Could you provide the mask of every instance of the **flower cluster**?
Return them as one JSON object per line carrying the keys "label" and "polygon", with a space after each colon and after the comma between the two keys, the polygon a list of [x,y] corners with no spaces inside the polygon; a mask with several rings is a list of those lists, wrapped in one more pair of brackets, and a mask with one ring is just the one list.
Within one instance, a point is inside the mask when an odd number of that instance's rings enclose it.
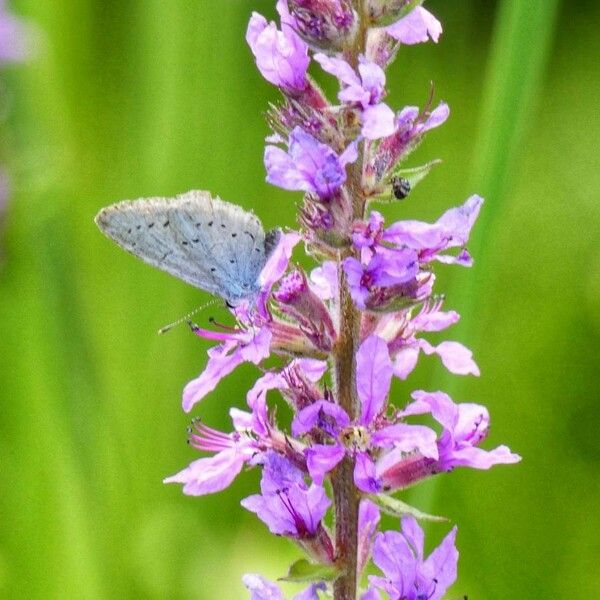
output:
{"label": "flower cluster", "polygon": [[[219,342],[208,353],[206,368],[184,389],[183,408],[188,412],[243,361],[260,365],[270,355],[278,358],[279,366],[264,371],[246,396],[247,409],[231,408],[232,432],[220,432],[195,419],[189,432],[190,446],[206,454],[166,481],[182,484],[184,493],[197,496],[223,491],[246,468],[261,469],[260,492],[241,500],[241,505],[262,520],[271,533],[294,540],[307,556],[291,567],[288,579],[308,584],[294,599],[315,600],[332,593],[334,598],[373,600],[385,594],[392,600],[439,600],[457,576],[456,526],[425,559],[423,532],[415,519],[429,517],[392,495],[457,467],[484,469],[521,460],[504,445],[488,451],[481,447],[490,427],[487,408],[476,403],[456,403],[443,391],[414,391],[409,399],[389,397],[393,378],[407,379],[422,355],[437,355],[447,370],[458,375],[480,375],[471,351],[457,341],[429,342],[426,334],[445,330],[460,319],[456,312],[443,309],[443,299],[433,293],[437,264],[471,266],[472,259],[466,247],[483,202],[476,194],[432,223],[406,219],[390,223],[371,204],[405,198],[434,164],[403,170],[400,165],[429,132],[449,118],[448,105],[393,109],[386,101],[386,70],[403,46],[438,40],[443,28],[437,19],[418,3],[401,0],[277,0],[278,24],[254,12],[245,35],[261,75],[282,92],[282,102],[269,111],[270,132],[264,154],[267,181],[280,188],[303,192],[298,232],[282,232],[259,278],[256,297],[231,309],[236,325],[194,330],[199,337]],[[242,579],[254,600],[284,599],[279,586],[253,573]],[[308,73],[313,57],[316,69],[335,77],[340,85],[335,102],[330,101]],[[290,407],[291,431],[281,429],[268,394],[278,392]],[[301,241],[316,263],[309,272],[290,264],[293,250]],[[400,530],[378,532],[381,509],[400,518]],[[362,577],[370,559],[382,574]]]}

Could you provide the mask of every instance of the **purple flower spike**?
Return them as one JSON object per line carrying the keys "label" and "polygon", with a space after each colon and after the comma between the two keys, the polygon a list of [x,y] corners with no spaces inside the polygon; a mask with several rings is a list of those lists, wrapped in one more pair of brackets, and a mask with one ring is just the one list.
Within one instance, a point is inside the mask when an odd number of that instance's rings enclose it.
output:
{"label": "purple flower spike", "polygon": [[448,534],[437,548],[424,560],[423,550],[424,540],[423,532],[413,517],[403,517],[402,522],[402,532],[388,531],[377,535],[374,543],[373,554],[374,563],[383,571],[385,577],[370,576],[371,586],[380,588],[388,594],[391,600],[441,600],[447,590],[456,580],[457,572],[458,552],[455,546],[456,527]]}
{"label": "purple flower spike", "polygon": [[290,134],[288,145],[288,153],[276,146],[268,145],[265,150],[264,160],[267,173],[267,181],[272,184],[288,190],[302,191],[315,194],[323,200],[327,200],[333,197],[346,180],[345,166],[357,158],[355,145],[350,145],[342,155],[338,155],[327,145],[323,144],[299,127],[296,127]]}
{"label": "purple flower spike", "polygon": [[442,31],[442,25],[433,15],[422,7],[418,6],[407,15],[392,25],[386,28],[388,34],[405,45],[412,45],[426,42],[430,39],[437,43]]}
{"label": "purple flower spike", "polygon": [[351,66],[343,59],[329,57],[323,54],[317,54],[314,58],[322,67],[327,72],[337,77],[342,85],[342,89],[338,96],[341,101],[360,109],[362,124],[361,134],[367,139],[375,140],[391,135],[395,130],[395,115],[391,108],[381,101],[385,93],[385,74],[379,65],[361,56],[357,74]]}
{"label": "purple flower spike", "polygon": [[298,95],[307,88],[307,79],[306,74],[310,60],[306,43],[295,33],[289,13],[286,0],[278,0],[277,9],[281,16],[282,30],[278,30],[274,22],[268,23],[264,17],[256,12],[252,15],[247,30],[246,39],[255,57],[258,68],[265,79],[292,95]]}

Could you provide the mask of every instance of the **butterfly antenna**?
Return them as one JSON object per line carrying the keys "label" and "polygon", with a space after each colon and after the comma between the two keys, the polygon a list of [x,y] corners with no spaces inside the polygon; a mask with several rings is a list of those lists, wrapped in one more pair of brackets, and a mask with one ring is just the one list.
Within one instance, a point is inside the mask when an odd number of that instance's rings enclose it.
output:
{"label": "butterfly antenna", "polygon": [[175,327],[182,323],[186,322],[190,322],[192,316],[205,309],[215,304],[218,300],[213,300],[196,308],[192,311],[186,315],[175,321],[159,329],[158,332],[159,335],[166,333]]}

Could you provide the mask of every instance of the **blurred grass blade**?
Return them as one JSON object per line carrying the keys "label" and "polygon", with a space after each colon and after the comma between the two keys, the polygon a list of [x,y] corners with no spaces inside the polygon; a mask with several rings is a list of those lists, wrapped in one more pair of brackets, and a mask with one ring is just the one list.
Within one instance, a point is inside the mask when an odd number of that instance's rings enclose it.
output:
{"label": "blurred grass blade", "polygon": [[[480,136],[475,148],[473,176],[474,189],[489,199],[483,217],[487,225],[492,221],[503,203],[510,186],[511,176],[522,153],[520,149],[525,139],[542,77],[552,49],[557,14],[560,4],[559,0],[532,0],[528,2],[516,2],[505,0],[499,4],[484,90],[479,130]],[[481,237],[487,229],[481,225],[478,230]]]}
{"label": "blurred grass blade", "polygon": [[[463,316],[459,327],[461,336],[469,343],[475,342],[469,332],[476,336],[474,308],[479,300],[479,283],[485,272],[486,250],[493,246],[482,242],[492,240],[497,220],[507,202],[513,180],[518,171],[529,126],[532,122],[537,94],[551,52],[560,0],[533,0],[529,2],[516,2],[505,0],[499,3],[482,98],[479,137],[475,145],[471,189],[483,196],[486,200],[470,241],[469,248],[475,258],[477,266],[459,288],[449,290],[453,305]],[[461,380],[444,370],[442,388],[451,390],[459,385]]]}
{"label": "blurred grass blade", "polygon": [[[483,196],[486,200],[468,246],[476,261],[476,268],[457,286],[447,292],[453,305],[463,316],[456,329],[460,338],[473,347],[480,333],[475,316],[475,308],[481,300],[482,285],[486,271],[486,249],[493,248],[494,229],[510,194],[512,180],[517,171],[523,147],[535,107],[536,97],[552,48],[560,0],[533,0],[526,2],[503,0],[498,6],[483,94],[478,140],[475,145],[473,171],[471,175],[472,189]],[[460,399],[458,392],[465,381],[443,369],[434,379],[432,389],[442,389]],[[409,500],[427,511],[431,511],[435,500],[437,483],[415,491]]]}

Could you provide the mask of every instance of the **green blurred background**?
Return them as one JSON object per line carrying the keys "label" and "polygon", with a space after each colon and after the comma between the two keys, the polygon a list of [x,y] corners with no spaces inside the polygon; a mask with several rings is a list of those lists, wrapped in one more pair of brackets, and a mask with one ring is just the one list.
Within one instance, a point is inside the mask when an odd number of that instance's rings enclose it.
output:
{"label": "green blurred background", "polygon": [[[188,418],[180,409],[181,387],[203,369],[206,347],[183,327],[159,338],[155,330],[206,300],[206,295],[131,258],[101,236],[92,220],[99,208],[116,200],[205,188],[255,210],[267,226],[293,224],[296,196],[266,185],[262,163],[265,107],[278,95],[258,75],[243,36],[252,9],[273,15],[273,0],[14,0],[13,8],[37,26],[41,43],[35,59],[3,71],[3,154],[13,180],[13,195],[3,228],[0,279],[0,460],[3,482],[0,497],[0,596],[8,598],[140,598],[245,599],[239,577],[248,570],[278,577],[298,552],[287,541],[269,537],[265,527],[237,505],[256,485],[256,473],[243,474],[228,492],[201,500],[183,496],[179,487],[160,483],[197,456],[185,443]],[[489,447],[504,442],[524,456],[521,465],[484,472],[459,471],[431,482],[406,497],[423,508],[447,515],[459,524],[460,570],[454,595],[475,600],[528,598],[580,600],[600,597],[599,425],[600,359],[600,221],[599,106],[600,6],[595,0],[463,1],[428,3],[446,26],[441,42],[404,49],[390,71],[390,104],[425,104],[432,80],[437,97],[448,101],[453,113],[447,125],[431,134],[406,165],[413,166],[437,156],[445,160],[406,202],[386,209],[389,218],[433,218],[477,190],[488,198],[471,248],[477,260],[474,269],[440,269],[440,291],[447,291],[447,307],[461,311],[464,321],[449,336],[473,347],[483,375],[478,379],[451,379],[426,357],[410,382],[395,388],[399,404],[417,387],[449,389],[456,399],[487,403],[493,416]],[[194,412],[216,426],[227,427],[228,406],[241,406],[256,370],[248,366],[227,379]],[[445,533],[447,526],[429,527],[432,542]]]}

